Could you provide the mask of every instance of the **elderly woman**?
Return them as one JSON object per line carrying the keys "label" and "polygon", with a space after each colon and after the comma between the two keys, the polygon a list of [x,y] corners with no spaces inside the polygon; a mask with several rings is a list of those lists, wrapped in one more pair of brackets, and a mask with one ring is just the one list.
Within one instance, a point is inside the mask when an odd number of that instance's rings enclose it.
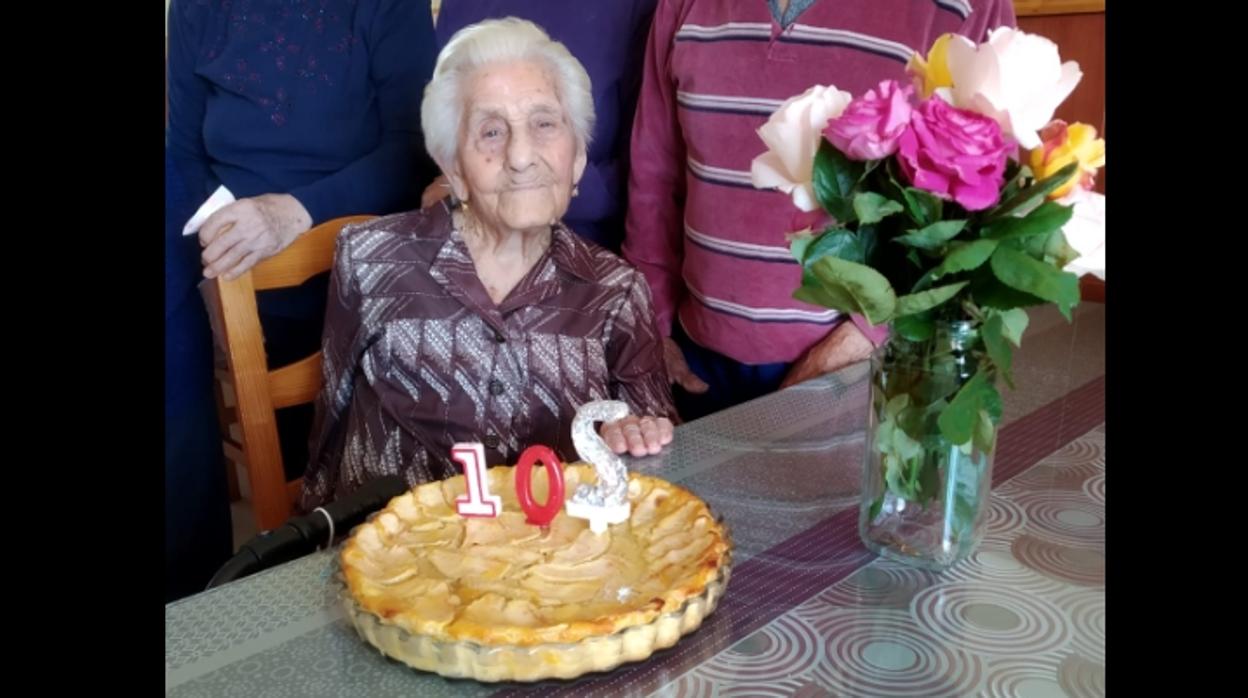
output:
{"label": "elderly woman", "polygon": [[[457,31],[471,24],[492,17],[517,16],[540,24],[552,38],[564,44],[580,61],[590,76],[596,118],[585,171],[579,185],[580,194],[572,200],[563,219],[577,234],[618,253],[623,236],[627,196],[629,137],[641,82],[645,46],[657,0],[597,0],[587,12],[585,0],[452,0],[442,3],[435,30],[440,49]],[[449,192],[442,177],[425,194],[438,198]]]}
{"label": "elderly woman", "polygon": [[628,403],[633,415],[601,429],[605,440],[617,453],[654,454],[671,439],[674,410],[645,278],[615,255],[582,239],[560,222],[585,168],[594,115],[588,74],[566,49],[531,22],[511,18],[478,23],[458,32],[441,52],[421,107],[426,146],[451,186],[456,203],[385,217],[345,230],[338,241],[323,343],[325,386],[318,400],[301,508],[309,510],[382,474],[402,473],[411,484],[448,477],[461,470],[449,457],[455,442],[482,442],[490,464],[513,463],[525,447],[538,442],[552,447],[566,460],[575,459],[569,427],[577,407],[590,400],[617,399]]}

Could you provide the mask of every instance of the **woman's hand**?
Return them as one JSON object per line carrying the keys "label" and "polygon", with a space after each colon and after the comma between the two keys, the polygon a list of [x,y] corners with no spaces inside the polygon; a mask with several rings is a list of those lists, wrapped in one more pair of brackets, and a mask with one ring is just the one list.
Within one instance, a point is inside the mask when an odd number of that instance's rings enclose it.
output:
{"label": "woman's hand", "polygon": [[205,278],[223,276],[227,280],[233,280],[247,271],[257,263],[280,252],[311,227],[311,216],[296,198],[287,194],[266,194],[257,197],[241,199],[222,208],[209,217],[200,228],[199,237],[204,250],[201,256]]}
{"label": "woman's hand", "polygon": [[606,443],[615,453],[620,454],[627,452],[636,457],[658,454],[662,447],[670,443],[673,437],[673,424],[668,418],[640,417],[630,415],[617,421],[605,423],[600,430],[600,434]]}

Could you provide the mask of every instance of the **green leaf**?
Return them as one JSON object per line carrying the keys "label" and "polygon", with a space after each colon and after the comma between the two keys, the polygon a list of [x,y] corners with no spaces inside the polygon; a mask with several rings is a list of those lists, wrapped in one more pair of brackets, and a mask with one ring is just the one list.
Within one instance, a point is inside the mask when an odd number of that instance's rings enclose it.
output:
{"label": "green leaf", "polygon": [[945,260],[936,270],[933,279],[957,272],[972,270],[979,267],[991,257],[998,246],[998,241],[981,239],[965,243],[956,243],[951,246],[951,250]]}
{"label": "green leaf", "polygon": [[961,445],[970,441],[980,411],[984,410],[991,414],[995,411],[999,420],[1001,407],[999,394],[993,385],[989,376],[981,368],[962,387],[940,415],[938,423],[942,435],[952,444]]}
{"label": "green leaf", "polygon": [[1047,236],[1063,227],[1070,219],[1073,214],[1073,208],[1049,201],[1042,204],[1023,217],[1013,217],[1005,218],[983,228],[980,236],[1001,241],[1043,235]]}
{"label": "green leaf", "polygon": [[1053,266],[1037,260],[1022,252],[1003,246],[992,253],[990,266],[997,279],[1007,286],[1057,304],[1060,311],[1067,320],[1071,320],[1071,310],[1078,304],[1080,297],[1078,277],[1072,273],[1064,272]]}
{"label": "green leaf", "polygon": [[991,454],[995,443],[995,427],[990,416],[987,411],[980,409],[972,439],[975,447],[986,454]]}
{"label": "green leaf", "polygon": [[911,290],[912,293],[916,293],[928,289],[935,278],[939,267],[933,267],[923,274],[915,283]]}
{"label": "green leaf", "polygon": [[979,408],[979,397],[976,391],[982,389],[983,377],[978,372],[972,379],[965,384],[940,416],[938,423],[942,433],[951,444],[961,444],[970,440],[975,421]]}
{"label": "green leaf", "polygon": [[1009,199],[1019,192],[1028,179],[1033,177],[1032,171],[1028,166],[1024,165],[1020,167],[1017,162],[1010,161],[1006,171],[1004,179],[1005,185],[1000,196],[1002,201]]}
{"label": "green leaf", "polygon": [[910,315],[906,315],[895,318],[893,322],[893,330],[905,340],[916,342],[926,341],[934,336],[935,325],[930,313],[918,313]]}
{"label": "green leaf", "polygon": [[966,226],[967,220],[948,220],[934,223],[924,228],[894,238],[894,242],[926,250],[934,250],[938,249],[947,242],[957,236]]}
{"label": "green leaf", "polygon": [[901,393],[888,400],[885,409],[885,414],[887,418],[896,418],[898,414],[910,404],[910,395],[907,393]]}
{"label": "green leaf", "polygon": [[923,450],[922,445],[898,426],[892,430],[893,446],[893,452],[905,460],[922,460]]}
{"label": "green leaf", "polygon": [[940,490],[939,470],[933,465],[929,464],[920,472],[918,487],[918,498],[919,502],[924,504],[937,498]]}
{"label": "green leaf", "polygon": [[[923,468],[924,460],[921,456],[923,451],[920,448],[918,456],[908,459],[907,486],[913,497],[919,495],[919,479]],[[904,433],[900,429],[897,433]]]}
{"label": "green leaf", "polygon": [[1000,422],[1003,414],[1003,402],[999,392],[990,380],[986,389],[984,389],[981,400],[981,406],[990,416],[995,423]]}
{"label": "green leaf", "polygon": [[1063,268],[1081,255],[1069,245],[1062,229],[1052,231],[1047,237],[1033,237],[1022,241],[1022,248],[1033,257],[1051,264],[1058,268]]}
{"label": "green leaf", "polygon": [[903,469],[908,461],[922,461],[923,446],[897,426],[896,420],[890,418],[885,420],[877,427],[874,447],[882,456],[885,471],[884,475],[890,490],[902,497],[908,498],[912,497],[915,484],[906,474]]}
{"label": "green leaf", "polygon": [[[862,263],[874,266],[873,262],[877,244],[878,235],[874,224],[860,224],[857,231],[858,243],[862,256]],[[852,259],[848,261],[858,261]]]}
{"label": "green leaf", "polygon": [[1029,322],[1029,318],[1027,312],[1020,308],[1016,308],[1010,310],[998,313],[1002,320],[1003,326],[1003,336],[1015,346],[1021,346],[1021,340]]}
{"label": "green leaf", "polygon": [[812,235],[802,235],[793,238],[790,242],[790,251],[795,260],[801,263],[805,256],[807,250],[811,244],[815,241],[816,237]]}
{"label": "green leaf", "polygon": [[882,454],[887,454],[892,452],[892,447],[893,439],[892,432],[896,427],[895,419],[885,418],[876,428],[874,446],[875,450]]}
{"label": "green leaf", "polygon": [[921,441],[925,434],[924,429],[927,412],[923,407],[908,405],[899,410],[896,420],[898,428],[903,431],[913,440],[917,442]]}
{"label": "green leaf", "polygon": [[903,465],[900,459],[895,456],[890,454],[883,457],[885,469],[885,479],[889,489],[895,494],[900,497],[908,499],[910,496],[909,489],[902,480],[902,469]]}
{"label": "green leaf", "polygon": [[1049,237],[1049,243],[1046,247],[1046,253],[1053,258],[1054,264],[1057,267],[1063,269],[1073,261],[1081,256],[1079,252],[1071,246],[1066,238],[1063,230],[1057,230]]}
{"label": "green leaf", "polygon": [[815,168],[823,177],[823,187],[827,192],[843,198],[849,198],[854,187],[864,174],[865,168],[862,163],[851,160],[842,152],[826,140],[821,140],[820,147],[816,155]]}
{"label": "green leaf", "polygon": [[803,284],[793,294],[793,298],[819,306],[834,309],[844,313],[855,313],[859,312],[857,303],[853,297],[838,287],[832,288],[826,287],[816,279],[804,279]]}
{"label": "green leaf", "polygon": [[934,195],[922,190],[901,184],[903,177],[898,171],[895,159],[890,158],[886,166],[888,189],[890,189],[894,200],[900,200],[905,203],[907,215],[920,227],[924,227],[942,219],[943,201]]}
{"label": "green leaf", "polygon": [[864,316],[873,325],[883,324],[892,318],[896,305],[896,295],[887,279],[877,271],[867,266],[833,257],[826,256],[813,263],[810,270],[826,289],[834,289],[853,298],[857,306],[856,312]]}
{"label": "green leaf", "polygon": [[981,333],[986,349],[993,362],[1002,373],[1004,379],[1010,387],[1014,387],[1011,374],[1012,349],[1005,336],[1004,321],[1001,313],[992,312],[982,327]]}
{"label": "green leaf", "polygon": [[903,194],[909,215],[919,226],[927,226],[942,219],[943,201],[934,195],[922,190],[911,187],[904,187]]}
{"label": "green leaf", "polygon": [[805,268],[809,269],[813,263],[826,256],[831,256],[853,262],[863,263],[867,260],[868,248],[868,241],[866,237],[843,227],[830,228],[816,238],[806,249],[802,261]]}
{"label": "green leaf", "polygon": [[1039,198],[1047,195],[1060,186],[1074,173],[1078,166],[1078,162],[1072,162],[1048,178],[1035,182],[1007,199],[994,209],[987,212],[984,218],[985,222],[991,222],[1008,216],[1017,210],[1033,203]]}
{"label": "green leaf", "polygon": [[956,545],[962,540],[972,535],[973,524],[978,511],[977,499],[969,498],[965,496],[955,496],[953,504],[953,515],[951,524],[957,538]]}
{"label": "green leaf", "polygon": [[985,308],[1005,310],[1047,304],[1045,300],[1024,292],[1009,287],[997,280],[989,267],[982,267],[972,274],[970,289],[972,299],[976,305]]}
{"label": "green leaf", "polygon": [[887,217],[904,210],[903,205],[874,192],[864,192],[856,194],[853,198],[853,208],[858,221],[863,224],[877,223]]}
{"label": "green leaf", "polygon": [[947,399],[955,394],[959,386],[951,380],[935,380],[923,385],[920,390],[924,398],[935,396],[928,406],[924,428],[926,448],[938,450],[947,445],[943,440],[938,421],[949,403]]}
{"label": "green leaf", "polygon": [[884,494],[880,494],[875,500],[870,507],[868,514],[868,522],[874,521],[882,509],[884,498]]}
{"label": "green leaf", "polygon": [[827,212],[843,224],[854,222],[854,211],[852,203],[852,191],[862,176],[864,168],[861,164],[850,160],[826,140],[822,140],[815,157],[812,183],[817,199]]}
{"label": "green leaf", "polygon": [[897,299],[896,315],[910,315],[932,309],[954,298],[970,282],[964,281],[935,288],[921,292],[902,296]]}
{"label": "green leaf", "polygon": [[900,177],[896,163],[894,158],[890,158],[884,161],[885,165],[882,171],[882,175],[877,178],[881,187],[890,198],[904,202],[904,187],[900,182]]}

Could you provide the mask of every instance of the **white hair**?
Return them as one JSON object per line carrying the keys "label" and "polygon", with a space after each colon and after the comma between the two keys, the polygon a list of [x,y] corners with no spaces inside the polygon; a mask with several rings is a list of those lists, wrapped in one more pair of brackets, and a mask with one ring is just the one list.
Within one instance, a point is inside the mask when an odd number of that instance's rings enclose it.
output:
{"label": "white hair", "polygon": [[431,80],[425,88],[421,109],[421,124],[427,151],[440,166],[447,167],[455,158],[464,105],[461,88],[465,78],[484,65],[528,60],[544,62],[554,74],[556,94],[567,113],[577,140],[582,148],[588,148],[595,118],[590,79],[583,66],[562,43],[552,40],[544,30],[532,22],[513,17],[482,21],[457,31],[439,54]]}

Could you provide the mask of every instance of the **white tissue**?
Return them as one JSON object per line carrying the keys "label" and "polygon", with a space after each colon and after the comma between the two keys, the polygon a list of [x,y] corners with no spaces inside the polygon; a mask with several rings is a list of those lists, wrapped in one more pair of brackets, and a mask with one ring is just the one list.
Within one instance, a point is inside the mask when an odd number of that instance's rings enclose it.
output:
{"label": "white tissue", "polygon": [[205,221],[214,213],[221,208],[235,201],[235,196],[222,184],[197,211],[185,225],[182,234],[185,236],[197,233]]}

